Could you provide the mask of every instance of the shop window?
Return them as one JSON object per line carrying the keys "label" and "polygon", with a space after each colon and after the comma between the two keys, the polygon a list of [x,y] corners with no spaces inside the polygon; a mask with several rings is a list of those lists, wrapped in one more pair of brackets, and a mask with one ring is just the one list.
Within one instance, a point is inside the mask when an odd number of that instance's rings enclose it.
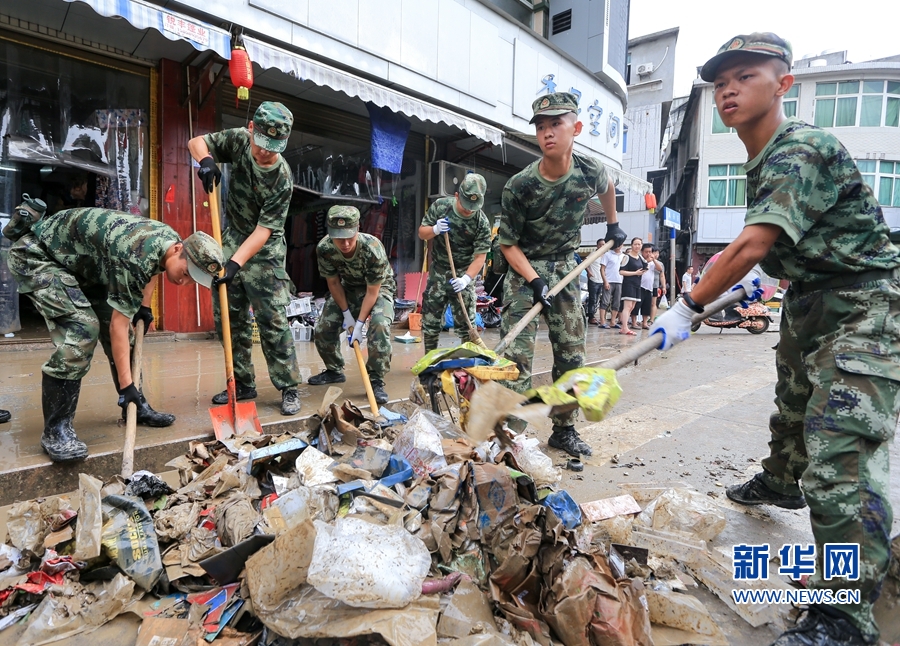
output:
{"label": "shop window", "polygon": [[795,84],[790,89],[784,96],[782,103],[785,116],[790,117],[796,117],[799,97],[799,85]]}
{"label": "shop window", "polygon": [[900,127],[900,82],[881,80],[853,81],[816,83],[815,125],[822,127]]}
{"label": "shop window", "polygon": [[709,165],[708,206],[746,206],[746,177],[742,165],[736,164]]}

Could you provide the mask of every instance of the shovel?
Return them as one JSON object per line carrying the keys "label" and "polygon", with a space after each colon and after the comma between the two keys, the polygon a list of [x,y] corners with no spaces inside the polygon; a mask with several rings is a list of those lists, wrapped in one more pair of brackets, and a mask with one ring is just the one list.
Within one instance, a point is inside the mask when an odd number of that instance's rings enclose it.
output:
{"label": "shovel", "polygon": [[[134,470],[134,453],[136,441],[137,407],[133,402],[128,404],[126,411],[126,432],[121,473],[123,479],[130,479]],[[144,320],[139,320],[135,328],[135,339],[131,369],[133,382],[136,388],[140,389],[141,380],[142,350],[144,331]]]}
{"label": "shovel", "polygon": [[[233,362],[230,320],[227,295],[227,284],[219,284],[220,309],[222,336],[225,355],[226,387],[228,402],[222,405],[210,407],[209,411],[216,439],[221,440],[234,436],[263,434],[254,401],[237,402]],[[217,188],[209,194],[213,235],[218,244],[222,245],[221,223]],[[224,275],[224,269],[220,275]]]}
{"label": "shovel", "polygon": [[[456,293],[459,300],[461,310],[468,328],[468,332],[470,341],[486,349],[487,347],[470,320],[461,292]],[[446,231],[443,235],[451,271],[452,278],[456,279],[457,277],[449,239],[449,235]]]}
{"label": "shovel", "polygon": [[[353,346],[362,380],[365,388],[369,404],[372,415],[377,418],[378,416],[379,407],[376,401],[369,376],[366,368],[365,363],[360,346],[359,341],[354,341]],[[352,336],[353,327],[347,329],[348,334]]]}

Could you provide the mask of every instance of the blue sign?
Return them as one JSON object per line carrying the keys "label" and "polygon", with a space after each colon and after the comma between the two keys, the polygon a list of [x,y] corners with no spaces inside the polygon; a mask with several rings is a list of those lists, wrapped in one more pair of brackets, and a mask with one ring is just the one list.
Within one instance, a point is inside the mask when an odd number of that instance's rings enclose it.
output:
{"label": "blue sign", "polygon": [[681,217],[680,213],[664,206],[662,210],[663,220],[663,225],[672,228],[676,230],[680,230],[681,222]]}

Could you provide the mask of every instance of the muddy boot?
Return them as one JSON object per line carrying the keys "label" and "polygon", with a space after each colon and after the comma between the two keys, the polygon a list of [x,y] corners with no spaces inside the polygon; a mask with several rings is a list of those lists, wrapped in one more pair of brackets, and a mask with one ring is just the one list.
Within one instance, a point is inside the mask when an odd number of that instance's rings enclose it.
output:
{"label": "muddy boot", "polygon": [[726,496],[734,502],[745,505],[756,505],[769,504],[788,509],[801,509],[807,506],[803,495],[790,495],[778,493],[767,486],[762,479],[762,473],[758,473],[750,480],[742,484],[731,486],[726,489]]}
{"label": "muddy boot", "polygon": [[548,441],[549,446],[562,450],[575,457],[579,457],[581,455],[590,456],[592,451],[588,444],[582,440],[573,425],[563,426],[554,425],[552,433]]}
{"label": "muddy boot", "polygon": [[45,426],[41,439],[41,446],[54,462],[65,462],[83,460],[88,456],[87,445],[78,439],[72,425],[80,393],[81,380],[66,380],[54,378],[44,374],[42,385],[42,404]]}
{"label": "muddy boot", "polygon": [[11,416],[10,412],[6,410],[0,409],[0,423],[5,423],[10,421],[11,417]]}
{"label": "muddy boot", "polygon": [[326,369],[319,374],[311,377],[306,381],[310,385],[322,385],[334,383],[342,383],[346,381],[345,373],[328,370]]}
{"label": "muddy boot", "polygon": [[839,611],[819,606],[810,606],[804,619],[795,627],[784,632],[771,646],[864,646],[877,643],[875,640],[866,640],[855,626]]}
{"label": "muddy boot", "polygon": [[[257,397],[257,393],[256,389],[245,385],[236,380],[235,382],[236,400],[238,401],[254,399]],[[227,389],[215,395],[212,399],[212,404],[220,405],[228,403],[228,392]]]}
{"label": "muddy boot", "polygon": [[[137,409],[137,425],[153,427],[167,427],[172,425],[176,419],[175,415],[156,411],[150,407],[141,389],[139,392],[141,402]],[[122,407],[122,419],[127,420],[127,406],[122,406],[121,396],[119,406]]]}
{"label": "muddy boot", "polygon": [[287,387],[282,392],[282,397],[281,414],[286,416],[295,415],[301,410],[301,401],[299,392],[296,387]]}
{"label": "muddy boot", "polygon": [[384,388],[384,382],[380,380],[372,380],[371,385],[376,403],[380,406],[387,403],[390,400]]}

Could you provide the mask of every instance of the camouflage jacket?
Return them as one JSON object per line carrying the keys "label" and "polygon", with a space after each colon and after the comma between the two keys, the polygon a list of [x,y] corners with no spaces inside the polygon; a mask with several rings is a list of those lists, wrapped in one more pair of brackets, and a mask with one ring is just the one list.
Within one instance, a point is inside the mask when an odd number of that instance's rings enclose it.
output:
{"label": "camouflage jacket", "polygon": [[749,202],[744,224],[775,224],[783,230],[760,267],[774,277],[797,281],[820,281],[839,274],[900,267],[900,252],[889,240],[889,230],[872,190],[865,182],[851,156],[835,136],[824,130],[792,118],[782,123],[762,152],[744,166],[747,176]]}
{"label": "camouflage jacket", "polygon": [[[169,225],[145,217],[102,208],[77,208],[60,211],[37,222],[30,231],[40,243],[46,255],[71,273],[82,287],[106,285],[109,305],[129,318],[137,312],[143,297],[143,290],[152,278],[164,271],[161,263],[166,251],[182,239]],[[50,276],[36,273],[18,285],[20,292],[26,293],[49,285]],[[25,245],[26,239],[22,238],[9,252],[15,254],[15,249]]]}
{"label": "camouflage jacket", "polygon": [[518,245],[528,260],[539,260],[555,254],[573,253],[580,246],[581,235],[588,199],[607,190],[609,181],[605,167],[599,160],[573,153],[571,168],[565,176],[551,183],[541,176],[539,170],[540,159],[534,162],[511,178],[507,183],[502,194],[502,213],[499,231],[500,243],[504,245]]}
{"label": "camouflage jacket", "polygon": [[[440,218],[447,218],[450,222],[449,236],[454,263],[458,276],[465,272],[476,254],[487,254],[491,247],[491,228],[485,215],[481,209],[467,217],[460,215],[455,207],[457,197],[445,197],[437,200],[431,205],[422,221],[422,225],[433,226]],[[449,273],[450,267],[442,234],[433,239],[431,269],[436,272]]]}
{"label": "camouflage jacket", "polygon": [[394,291],[394,283],[392,271],[384,248],[380,240],[369,234],[359,233],[355,253],[348,259],[338,250],[329,236],[323,237],[316,248],[319,273],[326,278],[339,276],[342,284],[345,288],[364,288],[369,285],[381,285],[381,292],[392,295]]}
{"label": "camouflage jacket", "polygon": [[265,245],[249,262],[264,263],[283,268],[285,263],[286,249],[284,229],[293,189],[292,175],[286,161],[282,158],[272,167],[262,168],[253,159],[250,146],[250,132],[245,128],[235,128],[205,135],[204,140],[216,162],[231,164],[225,211],[228,219],[227,227],[223,233],[223,245],[226,257],[230,257],[258,225],[270,229],[272,233]]}

